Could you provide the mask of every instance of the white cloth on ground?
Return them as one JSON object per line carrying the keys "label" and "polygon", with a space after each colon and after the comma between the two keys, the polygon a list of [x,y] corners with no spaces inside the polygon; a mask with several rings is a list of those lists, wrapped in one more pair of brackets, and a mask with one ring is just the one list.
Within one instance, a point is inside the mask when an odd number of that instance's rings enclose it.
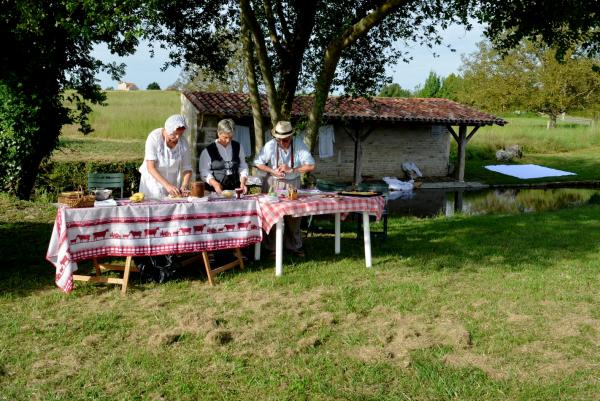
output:
{"label": "white cloth on ground", "polygon": [[554,169],[533,164],[528,164],[524,165],[489,165],[484,167],[487,169],[502,174],[511,176],[522,179],[527,179],[548,177],[559,176],[576,175],[575,173]]}
{"label": "white cloth on ground", "polygon": [[414,181],[412,180],[406,181],[402,181],[398,179],[395,177],[383,177],[383,181],[385,181],[388,185],[390,190],[393,191],[412,191],[414,187]]}
{"label": "white cloth on ground", "polygon": [[410,199],[414,198],[415,194],[413,191],[390,191],[388,195],[388,200],[409,199]]}

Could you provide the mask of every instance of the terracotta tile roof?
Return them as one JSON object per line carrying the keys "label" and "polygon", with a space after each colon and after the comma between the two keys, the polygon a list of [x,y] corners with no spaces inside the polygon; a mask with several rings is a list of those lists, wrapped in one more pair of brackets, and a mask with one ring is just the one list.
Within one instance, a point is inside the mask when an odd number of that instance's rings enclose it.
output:
{"label": "terracotta tile roof", "polygon": [[[374,97],[370,99],[364,98],[351,98],[330,96],[327,101],[324,116],[325,121],[349,120],[430,123],[460,125],[503,125],[507,122],[502,119],[450,100],[437,98],[388,98]],[[241,117],[248,117],[252,116],[248,93],[238,93],[183,92],[184,96],[197,108],[200,113],[222,116]],[[292,117],[297,118],[307,115],[314,101],[313,96],[296,96],[292,110]],[[262,102],[263,115],[269,117],[266,96],[262,95]]]}

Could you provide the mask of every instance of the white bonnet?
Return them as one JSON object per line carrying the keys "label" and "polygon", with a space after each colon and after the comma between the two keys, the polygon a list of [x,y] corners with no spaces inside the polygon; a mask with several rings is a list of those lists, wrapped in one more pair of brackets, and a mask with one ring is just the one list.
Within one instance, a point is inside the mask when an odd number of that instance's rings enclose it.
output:
{"label": "white bonnet", "polygon": [[175,114],[177,115],[172,115],[166,119],[164,127],[168,134],[173,134],[177,129],[182,127],[187,129],[187,123],[185,119],[182,115],[179,115]]}

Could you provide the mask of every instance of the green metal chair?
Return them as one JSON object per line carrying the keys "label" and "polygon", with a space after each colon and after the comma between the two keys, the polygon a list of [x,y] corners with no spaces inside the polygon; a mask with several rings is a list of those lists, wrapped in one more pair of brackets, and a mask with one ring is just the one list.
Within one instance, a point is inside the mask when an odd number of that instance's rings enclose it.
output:
{"label": "green metal chair", "polygon": [[120,198],[123,198],[124,190],[124,173],[94,173],[90,172],[88,175],[88,190],[99,188],[115,189],[118,188],[120,189]]}

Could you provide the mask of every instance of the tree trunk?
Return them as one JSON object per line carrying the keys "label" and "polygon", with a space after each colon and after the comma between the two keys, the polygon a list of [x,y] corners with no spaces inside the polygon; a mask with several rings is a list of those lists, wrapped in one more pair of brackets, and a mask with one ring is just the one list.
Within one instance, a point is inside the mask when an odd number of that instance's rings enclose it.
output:
{"label": "tree trunk", "polygon": [[275,86],[271,67],[266,47],[263,33],[258,23],[248,0],[240,0],[241,17],[245,19],[247,28],[252,34],[256,48],[257,58],[265,86],[269,107],[269,111],[271,119],[271,125],[274,126],[280,119],[280,104],[277,92]]}
{"label": "tree trunk", "polygon": [[307,130],[306,143],[312,153],[315,147],[319,128],[327,99],[340,56],[343,50],[354,43],[387,16],[393,12],[406,2],[406,0],[388,0],[369,13],[345,31],[338,37],[330,42],[325,52],[322,69],[317,80],[315,87],[314,104],[309,114],[309,118]]}
{"label": "tree trunk", "polygon": [[547,125],[547,129],[552,129],[556,128],[557,124],[557,115],[555,114],[550,114],[549,116],[549,120]]}
{"label": "tree trunk", "polygon": [[333,43],[326,52],[324,59],[323,68],[316,83],[315,88],[314,103],[308,117],[308,123],[306,139],[306,143],[311,153],[314,153],[318,131],[322,118],[331,85],[341,53],[341,47]]}
{"label": "tree trunk", "polygon": [[254,61],[254,52],[252,44],[251,36],[244,19],[242,19],[242,41],[244,57],[245,62],[244,67],[249,89],[249,94],[253,117],[254,126],[255,148],[255,154],[258,154],[264,145],[264,122],[262,112],[261,100],[256,81],[256,73]]}

